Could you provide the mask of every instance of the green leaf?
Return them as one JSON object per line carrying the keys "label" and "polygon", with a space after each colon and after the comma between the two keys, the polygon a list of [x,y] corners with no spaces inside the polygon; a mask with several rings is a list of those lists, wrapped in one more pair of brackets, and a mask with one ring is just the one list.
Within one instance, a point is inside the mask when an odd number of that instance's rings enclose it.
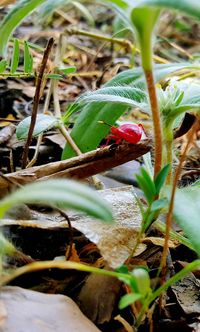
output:
{"label": "green leaf", "polygon": [[192,187],[180,189],[177,189],[175,197],[174,208],[173,214],[176,222],[183,230],[186,236],[188,237],[195,249],[197,254],[200,255],[200,243],[199,239],[200,229],[200,224],[199,220],[200,216],[200,188],[193,186]]}
{"label": "green leaf", "polygon": [[150,281],[149,273],[148,272],[145,268],[141,267],[136,267],[131,273],[131,274],[137,282],[138,292],[144,296],[151,292]]}
{"label": "green leaf", "polygon": [[69,66],[71,67],[61,68],[58,69],[59,73],[66,75],[68,75],[76,72],[76,67],[74,66]]}
{"label": "green leaf", "polygon": [[[87,152],[96,148],[104,137],[108,134],[109,130],[106,126],[100,125],[97,121],[103,121],[113,125],[124,112],[128,110],[128,106],[123,104],[101,103],[93,103],[83,106],[82,99],[81,97],[72,108],[72,113],[75,111],[82,110],[70,134],[82,152]],[[133,91],[131,96],[129,91],[128,93],[128,98],[137,98],[136,101],[142,101],[142,95],[138,94],[138,96],[134,95],[134,91],[142,91],[143,87],[145,87],[145,80],[142,67],[132,69],[122,72],[105,84],[102,89],[95,91],[96,95],[103,92],[107,92],[107,100],[109,94],[112,94],[122,96],[123,90],[128,89]],[[156,82],[172,73],[185,68],[200,68],[200,66],[188,64],[189,63],[182,63],[178,64],[155,65],[155,74]],[[67,144],[63,151],[62,159],[66,159],[76,155],[74,152],[68,144]],[[143,90],[143,97],[145,93]]]}
{"label": "green leaf", "polygon": [[16,250],[15,248],[4,236],[0,231],[0,258],[1,260],[1,256],[6,255],[10,255],[12,256],[15,252],[16,254]]}
{"label": "green leaf", "polygon": [[[37,115],[36,122],[33,134],[33,137],[35,137],[42,133],[43,132],[52,128],[59,124],[58,119],[52,116],[42,114],[38,114],[40,115]],[[31,116],[30,116],[21,121],[20,123],[17,127],[16,132],[17,138],[20,140],[25,139],[27,138],[30,125],[31,121]]]}
{"label": "green leaf", "polygon": [[163,186],[168,174],[170,170],[170,166],[169,164],[165,166],[164,166],[158,174],[154,182],[155,184],[156,190],[156,194],[160,194],[159,193],[162,187]]}
{"label": "green leaf", "polygon": [[3,59],[0,61],[0,73],[4,73],[6,69],[7,65],[7,61]]}
{"label": "green leaf", "polygon": [[159,7],[168,8],[181,11],[189,15],[191,15],[199,19],[200,19],[200,4],[199,0],[181,0],[177,1],[171,0],[140,0],[137,2],[133,4],[136,6],[145,6],[143,5]]}
{"label": "green leaf", "polygon": [[29,50],[29,47],[27,42],[25,40],[24,45],[24,72],[27,73],[32,73],[33,69],[33,58]]}
{"label": "green leaf", "polygon": [[136,175],[136,177],[137,181],[145,196],[149,204],[150,205],[153,201],[155,197],[156,193],[156,189],[153,181],[151,177],[147,171],[142,167],[140,171],[140,175]]}
{"label": "green leaf", "polygon": [[11,65],[11,70],[10,68],[11,73],[15,73],[18,67],[19,61],[20,50],[19,45],[19,41],[16,37],[14,40],[14,42],[13,51]]}
{"label": "green leaf", "polygon": [[128,8],[128,5],[126,0],[105,0],[105,2],[109,2],[114,4],[115,5],[116,5],[122,9],[125,10]]}
{"label": "green leaf", "polygon": [[26,16],[27,16],[37,7],[41,4],[47,0],[19,0],[21,1],[17,1],[16,5],[12,6],[11,10],[8,13],[1,22],[0,25],[0,34],[1,38],[0,49],[0,56],[4,56],[9,39],[12,33],[16,28],[23,20]]}
{"label": "green leaf", "polygon": [[143,297],[141,294],[137,293],[129,293],[131,294],[127,294],[122,297],[119,302],[119,309],[121,309],[121,310],[125,308],[131,304],[132,304],[137,301],[143,298]]}
{"label": "green leaf", "polygon": [[26,203],[32,204],[36,203],[43,204],[49,204],[63,209],[68,208],[77,210],[88,214],[103,221],[107,222],[111,222],[113,219],[112,213],[107,203],[93,190],[84,185],[74,181],[69,180],[57,179],[59,180],[40,181],[30,184],[26,185],[10,195],[4,198],[0,203],[0,218],[2,218],[6,211],[17,204]]}
{"label": "green leaf", "polygon": [[63,76],[59,74],[50,74],[46,75],[47,78],[54,79],[58,80],[63,78]]}
{"label": "green leaf", "polygon": [[157,211],[167,207],[168,203],[168,202],[167,198],[163,198],[156,200],[152,203],[151,208],[151,212]]}

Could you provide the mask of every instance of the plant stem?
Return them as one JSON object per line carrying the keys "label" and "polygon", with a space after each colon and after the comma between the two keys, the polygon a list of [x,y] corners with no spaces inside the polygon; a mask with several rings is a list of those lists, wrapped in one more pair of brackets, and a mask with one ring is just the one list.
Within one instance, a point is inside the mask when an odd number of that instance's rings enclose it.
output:
{"label": "plant stem", "polygon": [[166,229],[165,240],[164,244],[163,251],[160,268],[161,270],[161,284],[165,282],[166,268],[167,255],[168,249],[168,245],[170,237],[170,232],[172,221],[174,204],[175,194],[178,181],[178,180],[180,176],[183,164],[185,160],[188,149],[193,139],[193,136],[197,129],[199,124],[199,118],[197,118],[190,132],[189,133],[188,141],[182,155],[180,159],[180,161],[175,173],[174,178],[169,207],[169,208],[166,219]]}
{"label": "plant stem", "polygon": [[[26,167],[27,168],[32,167],[35,163],[39,154],[39,149],[42,142],[43,137],[43,133],[41,133],[38,137],[35,151],[34,155],[32,159],[28,164]],[[43,114],[47,114],[49,106],[51,96],[52,92],[52,80],[51,80],[49,89],[48,90],[45,101],[43,110]]]}
{"label": "plant stem", "polygon": [[[114,43],[126,48],[131,52],[141,53],[140,52],[140,50],[132,43],[129,40],[121,38],[117,38],[103,35],[92,32],[84,31],[86,30],[71,28],[73,29],[65,29],[64,33],[68,34],[69,35],[80,35],[88,37],[95,39],[100,40],[114,44]],[[156,55],[153,55],[153,59],[159,63],[167,64],[169,61],[163,58]]]}
{"label": "plant stem", "polygon": [[65,261],[42,261],[40,262],[36,262],[25,265],[16,269],[9,275],[7,275],[1,278],[0,285],[4,285],[8,283],[14,279],[26,273],[48,269],[52,269],[55,268],[67,270],[68,269],[75,269],[79,271],[83,271],[97,274],[102,275],[119,278],[123,279],[130,280],[134,277],[130,275],[113,271],[110,271],[94,267],[80,263],[69,261],[63,262]]}
{"label": "plant stem", "polygon": [[153,124],[154,135],[155,149],[154,175],[154,179],[155,178],[161,169],[162,163],[162,137],[161,122],[158,104],[154,79],[152,69],[145,69],[144,67],[144,71],[146,79],[148,91],[150,102],[152,114]]}

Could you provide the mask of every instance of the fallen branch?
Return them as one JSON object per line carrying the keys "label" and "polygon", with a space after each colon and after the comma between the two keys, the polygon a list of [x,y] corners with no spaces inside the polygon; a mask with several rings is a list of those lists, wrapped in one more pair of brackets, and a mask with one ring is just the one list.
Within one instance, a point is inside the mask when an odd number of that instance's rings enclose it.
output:
{"label": "fallen branch", "polygon": [[69,178],[83,179],[105,171],[111,168],[135,159],[150,151],[152,143],[150,139],[146,139],[137,144],[132,144],[126,143],[118,145],[112,145],[92,151],[70,159],[51,163],[39,166],[36,166],[15,172],[0,176],[0,193],[1,197],[5,196],[10,191],[17,186],[26,185],[24,184],[39,180],[46,180],[52,178],[56,178],[60,177]]}

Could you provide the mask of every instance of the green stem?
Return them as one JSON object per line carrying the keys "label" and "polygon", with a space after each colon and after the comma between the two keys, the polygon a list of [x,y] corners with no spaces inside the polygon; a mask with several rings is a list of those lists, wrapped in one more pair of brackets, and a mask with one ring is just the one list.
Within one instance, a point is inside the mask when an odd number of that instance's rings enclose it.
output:
{"label": "green stem", "polygon": [[170,125],[166,126],[164,124],[163,129],[163,137],[164,135],[163,144],[163,163],[164,165],[169,164],[170,166],[170,170],[167,177],[166,182],[167,186],[168,185],[172,184],[173,177],[172,179],[173,173],[172,174],[173,166],[172,168],[173,162],[173,131],[171,123]]}

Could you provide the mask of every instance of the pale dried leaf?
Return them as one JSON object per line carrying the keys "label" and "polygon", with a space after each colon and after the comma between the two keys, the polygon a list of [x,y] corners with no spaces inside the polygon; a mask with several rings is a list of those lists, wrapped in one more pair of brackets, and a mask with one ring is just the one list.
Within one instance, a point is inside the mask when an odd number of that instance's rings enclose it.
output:
{"label": "pale dried leaf", "polygon": [[18,332],[41,332],[45,331],[52,332],[56,331],[59,332],[74,332],[78,331],[85,332],[96,332],[100,331],[95,325],[84,316],[76,304],[68,297],[63,295],[46,294],[11,286],[13,287],[2,287],[0,295],[0,303],[3,303],[4,307],[4,312],[7,314],[1,323],[2,331],[13,332],[13,331]]}
{"label": "pale dried leaf", "polygon": [[110,267],[115,268],[123,264],[132,252],[136,242],[141,223],[141,216],[140,211],[135,199],[132,186],[123,187],[98,191],[104,199],[108,201],[112,208],[115,218],[115,223],[111,225],[107,225],[102,223],[97,222],[86,216],[80,217],[80,214],[72,213],[68,213],[70,219],[73,227],[74,227],[80,231],[88,238],[97,245],[103,258],[105,259]]}

